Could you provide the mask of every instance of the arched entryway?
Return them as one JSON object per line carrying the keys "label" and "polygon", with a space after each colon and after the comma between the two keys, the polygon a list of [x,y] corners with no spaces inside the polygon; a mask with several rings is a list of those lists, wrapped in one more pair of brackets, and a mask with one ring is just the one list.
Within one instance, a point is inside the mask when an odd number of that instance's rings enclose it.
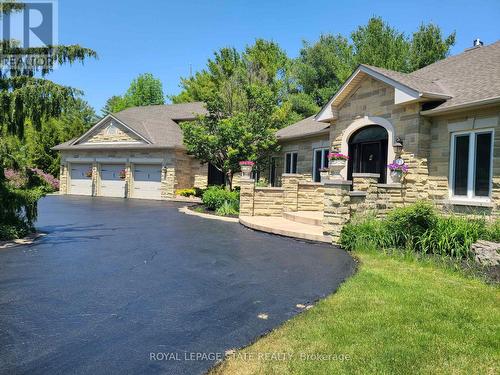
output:
{"label": "arched entryway", "polygon": [[380,174],[379,183],[385,183],[387,179],[388,137],[388,132],[384,127],[377,125],[368,125],[357,130],[349,137],[348,144],[348,154],[350,157],[348,164],[348,180],[352,180],[352,173],[376,173]]}

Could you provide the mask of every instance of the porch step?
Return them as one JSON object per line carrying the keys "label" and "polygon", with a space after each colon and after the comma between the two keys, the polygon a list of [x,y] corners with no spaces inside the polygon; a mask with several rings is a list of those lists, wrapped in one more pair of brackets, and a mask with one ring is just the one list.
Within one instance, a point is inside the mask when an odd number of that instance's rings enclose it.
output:
{"label": "porch step", "polygon": [[296,212],[287,212],[283,213],[283,218],[292,221],[299,223],[310,225],[318,226],[322,226],[323,220],[323,211],[298,211]]}
{"label": "porch step", "polygon": [[286,219],[282,217],[254,216],[240,216],[239,220],[241,224],[250,228],[261,231],[275,234],[295,238],[320,242],[331,243],[332,241],[331,237],[323,235],[323,230],[322,226],[312,225],[302,223]]}

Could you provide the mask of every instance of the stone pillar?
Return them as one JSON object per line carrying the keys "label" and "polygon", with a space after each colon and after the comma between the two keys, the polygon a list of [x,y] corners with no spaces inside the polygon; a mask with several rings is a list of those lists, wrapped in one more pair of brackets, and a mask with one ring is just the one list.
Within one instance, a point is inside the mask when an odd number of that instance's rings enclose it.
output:
{"label": "stone pillar", "polygon": [[254,216],[254,208],[255,186],[255,180],[247,178],[241,178],[239,182],[240,184],[240,209],[239,216]]}
{"label": "stone pillar", "polygon": [[175,166],[169,165],[162,168],[161,191],[161,199],[174,199],[175,195]]}
{"label": "stone pillar", "polygon": [[59,194],[67,194],[68,192],[68,174],[69,172],[68,163],[61,163],[60,167],[59,186]]}
{"label": "stone pillar", "polygon": [[351,182],[343,180],[326,180],[324,184],[324,205],[323,228],[323,233],[332,237],[332,243],[338,243],[340,237],[340,233],[344,225],[350,218],[350,198],[349,194],[350,190]]}
{"label": "stone pillar", "polygon": [[365,209],[372,210],[376,210],[377,207],[378,191],[377,185],[381,174],[373,173],[353,173],[353,190],[356,191],[366,192],[365,201]]}
{"label": "stone pillar", "polygon": [[302,176],[298,174],[282,174],[282,188],[284,189],[283,198],[284,196],[283,207],[283,212],[293,212],[297,211],[298,203],[298,186],[300,179],[301,181]]}
{"label": "stone pillar", "polygon": [[100,195],[100,173],[99,166],[97,162],[92,163],[92,196],[96,196]]}
{"label": "stone pillar", "polygon": [[125,168],[126,173],[125,182],[125,197],[127,197],[127,198],[132,196],[133,182],[133,165],[132,163],[128,163]]}

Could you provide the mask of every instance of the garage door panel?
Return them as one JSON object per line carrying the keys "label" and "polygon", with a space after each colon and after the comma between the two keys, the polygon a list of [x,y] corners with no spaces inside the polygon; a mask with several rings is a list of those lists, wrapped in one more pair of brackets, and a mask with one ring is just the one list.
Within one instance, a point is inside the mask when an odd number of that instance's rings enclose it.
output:
{"label": "garage door panel", "polygon": [[70,173],[70,188],[69,194],[78,195],[92,195],[92,176],[88,177],[89,172],[92,171],[92,164],[75,164],[70,165],[71,172]]}
{"label": "garage door panel", "polygon": [[121,180],[121,172],[125,169],[125,165],[117,164],[101,164],[101,190],[100,192],[102,196],[111,197],[125,197],[125,180]]}
{"label": "garage door panel", "polygon": [[161,165],[143,165],[137,164],[134,168],[133,196],[134,198],[149,199],[161,199]]}

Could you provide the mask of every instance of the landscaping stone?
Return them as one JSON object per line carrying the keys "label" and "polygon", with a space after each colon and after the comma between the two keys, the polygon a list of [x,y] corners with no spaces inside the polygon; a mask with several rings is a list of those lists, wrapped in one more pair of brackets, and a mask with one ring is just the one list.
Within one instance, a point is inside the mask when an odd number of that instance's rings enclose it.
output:
{"label": "landscaping stone", "polygon": [[487,266],[496,266],[500,264],[500,243],[497,243],[488,241],[480,240],[471,246],[471,250],[474,254],[475,261],[482,265]]}

